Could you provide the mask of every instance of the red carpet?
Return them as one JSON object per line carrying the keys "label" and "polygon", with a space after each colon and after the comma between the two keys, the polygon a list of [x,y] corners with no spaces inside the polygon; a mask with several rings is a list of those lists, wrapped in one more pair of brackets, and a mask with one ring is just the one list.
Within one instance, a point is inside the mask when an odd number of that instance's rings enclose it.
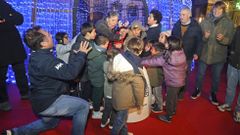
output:
{"label": "red carpet", "polygon": [[[167,124],[156,119],[157,114],[152,114],[145,120],[141,122],[132,124],[128,124],[129,131],[134,133],[134,135],[160,135],[158,134],[167,135],[240,135],[240,123],[235,123],[232,117],[232,112],[219,112],[216,107],[209,102],[208,97],[210,85],[209,71],[206,78],[204,82],[204,88],[201,97],[196,100],[191,100],[189,97],[191,92],[185,94],[185,98],[183,101],[179,101],[177,111],[177,115],[173,118],[173,122],[171,124]],[[13,109],[9,112],[4,112],[0,111],[0,131],[22,125],[30,122],[36,119],[36,118],[32,112],[31,107],[29,101],[21,101],[17,87],[14,85],[9,85],[8,90],[10,99]],[[94,120],[89,117],[86,129],[86,135],[107,135],[111,132],[108,128],[100,129],[100,120]],[[65,119],[61,121],[61,122],[56,129],[55,129],[42,133],[42,135],[69,135],[71,131],[71,120]],[[219,103],[223,103],[225,95],[226,83],[226,77],[224,72],[221,79],[220,88],[218,94]],[[195,75],[193,74],[190,80],[195,80]],[[191,84],[190,88],[191,90],[195,84]],[[236,105],[236,97],[233,104]],[[239,93],[239,86],[238,91]]]}

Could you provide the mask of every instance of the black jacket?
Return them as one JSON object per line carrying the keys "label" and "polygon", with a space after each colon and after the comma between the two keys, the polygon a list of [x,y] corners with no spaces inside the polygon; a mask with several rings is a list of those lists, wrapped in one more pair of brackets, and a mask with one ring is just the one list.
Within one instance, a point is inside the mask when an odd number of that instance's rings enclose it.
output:
{"label": "black jacket", "polygon": [[230,48],[229,64],[231,64],[231,65],[239,70],[240,68],[240,27],[239,25],[236,29],[236,31],[231,45]]}
{"label": "black jacket", "polygon": [[150,41],[151,40],[155,42],[158,42],[159,36],[161,32],[161,24],[160,24],[156,27],[149,28],[146,32],[147,34],[147,38],[146,36],[147,41]]}
{"label": "black jacket", "polygon": [[64,94],[64,93],[66,86],[65,80],[71,80],[75,78],[84,65],[86,54],[81,52],[75,53],[71,52],[69,59],[69,63],[67,64],[63,61],[59,59],[54,57],[51,52],[50,49],[41,49],[43,50],[33,51],[31,54],[29,61],[29,71],[31,95],[30,97],[31,99],[33,111],[38,114],[38,113],[43,111],[49,107],[60,95]]}
{"label": "black jacket", "polygon": [[[75,43],[73,44],[72,49],[77,50],[79,49],[79,44],[84,41],[89,42],[89,46],[93,47],[94,45],[94,41],[92,40],[88,40],[85,38],[84,37],[81,33],[77,38]],[[85,82],[89,81],[89,79],[87,73],[88,73],[87,66],[88,61],[86,61],[86,62],[83,67],[83,68],[80,72],[78,78],[79,78],[81,82]]]}
{"label": "black jacket", "polygon": [[172,35],[173,35],[181,39],[182,41],[183,46],[184,50],[187,60],[191,60],[193,59],[193,55],[196,54],[197,54],[199,57],[201,53],[202,39],[202,31],[200,25],[195,20],[191,19],[191,22],[188,27],[187,30],[183,36],[182,37],[181,30],[181,24],[180,20],[174,24],[173,30],[172,31]]}
{"label": "black jacket", "polygon": [[0,18],[1,20],[5,19],[5,21],[4,23],[0,23],[0,65],[6,65],[15,63],[19,62],[23,62],[26,57],[26,53],[19,33],[16,27],[14,26],[19,25],[21,25],[23,22],[23,15],[16,11],[7,3],[4,0],[0,0]]}

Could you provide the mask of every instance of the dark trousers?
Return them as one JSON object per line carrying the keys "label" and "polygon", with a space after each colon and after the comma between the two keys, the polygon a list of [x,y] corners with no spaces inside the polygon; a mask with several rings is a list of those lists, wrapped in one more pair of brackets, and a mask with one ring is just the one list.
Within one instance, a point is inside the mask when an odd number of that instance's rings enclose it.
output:
{"label": "dark trousers", "polygon": [[92,94],[93,108],[94,111],[99,111],[100,109],[101,104],[103,96],[104,91],[104,87],[103,86],[101,87],[96,87],[92,85],[92,91],[93,89]]}
{"label": "dark trousers", "polygon": [[89,102],[91,99],[92,101],[92,90],[90,81],[84,81],[80,82],[81,87],[80,85],[81,88],[80,93],[80,97]]}
{"label": "dark trousers", "polygon": [[219,86],[221,76],[221,72],[224,65],[224,63],[218,63],[209,65],[202,61],[200,61],[199,64],[197,76],[196,83],[196,88],[199,88],[199,90],[202,90],[202,84],[205,74],[206,70],[208,66],[211,66],[211,71],[212,81],[211,88],[211,92],[216,94],[217,91]]}
{"label": "dark trousers", "polygon": [[180,87],[173,87],[167,86],[167,90],[166,105],[166,112],[168,116],[172,116],[175,111],[176,113],[177,102],[178,94]]}
{"label": "dark trousers", "polygon": [[115,117],[116,117],[116,113],[113,109],[112,104],[112,99],[106,98],[104,98],[104,107],[101,123],[104,124],[105,124],[110,117],[110,121],[109,125],[111,125],[112,127]]}
{"label": "dark trousers", "polygon": [[187,62],[188,66],[185,80],[185,86],[181,87],[180,91],[179,89],[178,97],[179,99],[183,99],[184,95],[184,94],[187,90],[189,86],[189,82],[190,78],[189,80],[190,76],[192,63],[192,60],[188,60]]}
{"label": "dark trousers", "polygon": [[[12,68],[15,74],[16,83],[20,92],[21,95],[25,95],[28,94],[29,89],[28,84],[24,62],[22,62],[18,63],[12,64]],[[7,65],[2,66],[1,64],[0,69],[0,103],[8,101],[7,88],[6,79],[7,79],[6,75],[8,70],[8,65]]]}

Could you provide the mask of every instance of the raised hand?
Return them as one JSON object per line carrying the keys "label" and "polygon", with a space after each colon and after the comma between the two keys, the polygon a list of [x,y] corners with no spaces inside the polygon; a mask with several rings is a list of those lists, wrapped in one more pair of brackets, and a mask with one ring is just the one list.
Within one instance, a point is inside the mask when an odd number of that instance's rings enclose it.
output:
{"label": "raised hand", "polygon": [[82,41],[80,44],[79,50],[77,50],[83,52],[87,54],[92,48],[93,47],[89,46],[89,42],[85,41]]}
{"label": "raised hand", "polygon": [[159,38],[158,40],[160,40],[158,41],[162,43],[165,44],[167,39],[167,35],[164,33],[160,33]]}
{"label": "raised hand", "polygon": [[198,55],[196,54],[194,54],[193,57],[194,60],[198,60]]}

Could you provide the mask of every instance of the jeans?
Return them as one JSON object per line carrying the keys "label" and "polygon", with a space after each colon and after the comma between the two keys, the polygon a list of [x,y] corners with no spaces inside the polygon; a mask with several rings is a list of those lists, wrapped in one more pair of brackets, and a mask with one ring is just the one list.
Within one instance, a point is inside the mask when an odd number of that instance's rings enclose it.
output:
{"label": "jeans", "polygon": [[116,117],[114,121],[113,128],[111,131],[111,135],[128,135],[127,120],[128,114],[128,110],[120,110],[122,111],[117,111],[116,113]]}
{"label": "jeans", "polygon": [[104,107],[101,123],[104,124],[105,124],[110,117],[110,121],[109,125],[111,125],[112,127],[115,118],[116,116],[115,111],[113,111],[112,103],[112,99],[106,98],[104,98],[105,104],[104,103]]}
{"label": "jeans", "polygon": [[89,109],[89,103],[84,100],[80,98],[66,95],[61,95],[60,97],[56,99],[56,101],[45,110],[44,111],[39,113],[39,114],[41,118],[29,124],[16,128],[13,129],[14,133],[14,135],[36,135],[43,131],[54,128],[56,127],[60,120],[59,116],[63,116],[67,117],[72,116],[73,120],[72,135],[84,135],[85,128],[87,120]]}
{"label": "jeans", "polygon": [[[19,89],[21,95],[27,95],[29,90],[28,82],[26,74],[25,66],[24,61],[22,62],[12,64],[12,68],[15,74],[16,82],[17,85]],[[8,69],[8,65],[0,65],[0,103],[8,101],[7,89],[6,85],[6,81],[7,77],[6,77]]]}
{"label": "jeans", "polygon": [[[236,90],[237,85],[240,83],[240,68],[239,70],[235,68],[229,64],[228,63],[227,78],[227,88],[226,92],[225,103],[231,106],[235,96]],[[236,109],[237,112],[240,112],[240,93],[239,93]]]}
{"label": "jeans", "polygon": [[[212,64],[210,65],[211,67],[212,77],[211,92],[216,94],[216,93],[218,90],[219,85],[221,76],[221,72],[224,65],[224,63],[215,63],[217,64]],[[199,63],[198,71],[197,75],[196,84],[196,88],[199,88],[199,90],[202,90],[202,85],[203,79],[205,75],[206,70],[209,65],[207,64],[200,60]]]}
{"label": "jeans", "polygon": [[162,108],[163,104],[162,90],[162,86],[158,86],[160,87],[154,87],[153,89],[153,93],[155,97],[156,101],[154,102],[157,103],[157,104],[160,110],[161,109],[162,111],[163,106]]}

